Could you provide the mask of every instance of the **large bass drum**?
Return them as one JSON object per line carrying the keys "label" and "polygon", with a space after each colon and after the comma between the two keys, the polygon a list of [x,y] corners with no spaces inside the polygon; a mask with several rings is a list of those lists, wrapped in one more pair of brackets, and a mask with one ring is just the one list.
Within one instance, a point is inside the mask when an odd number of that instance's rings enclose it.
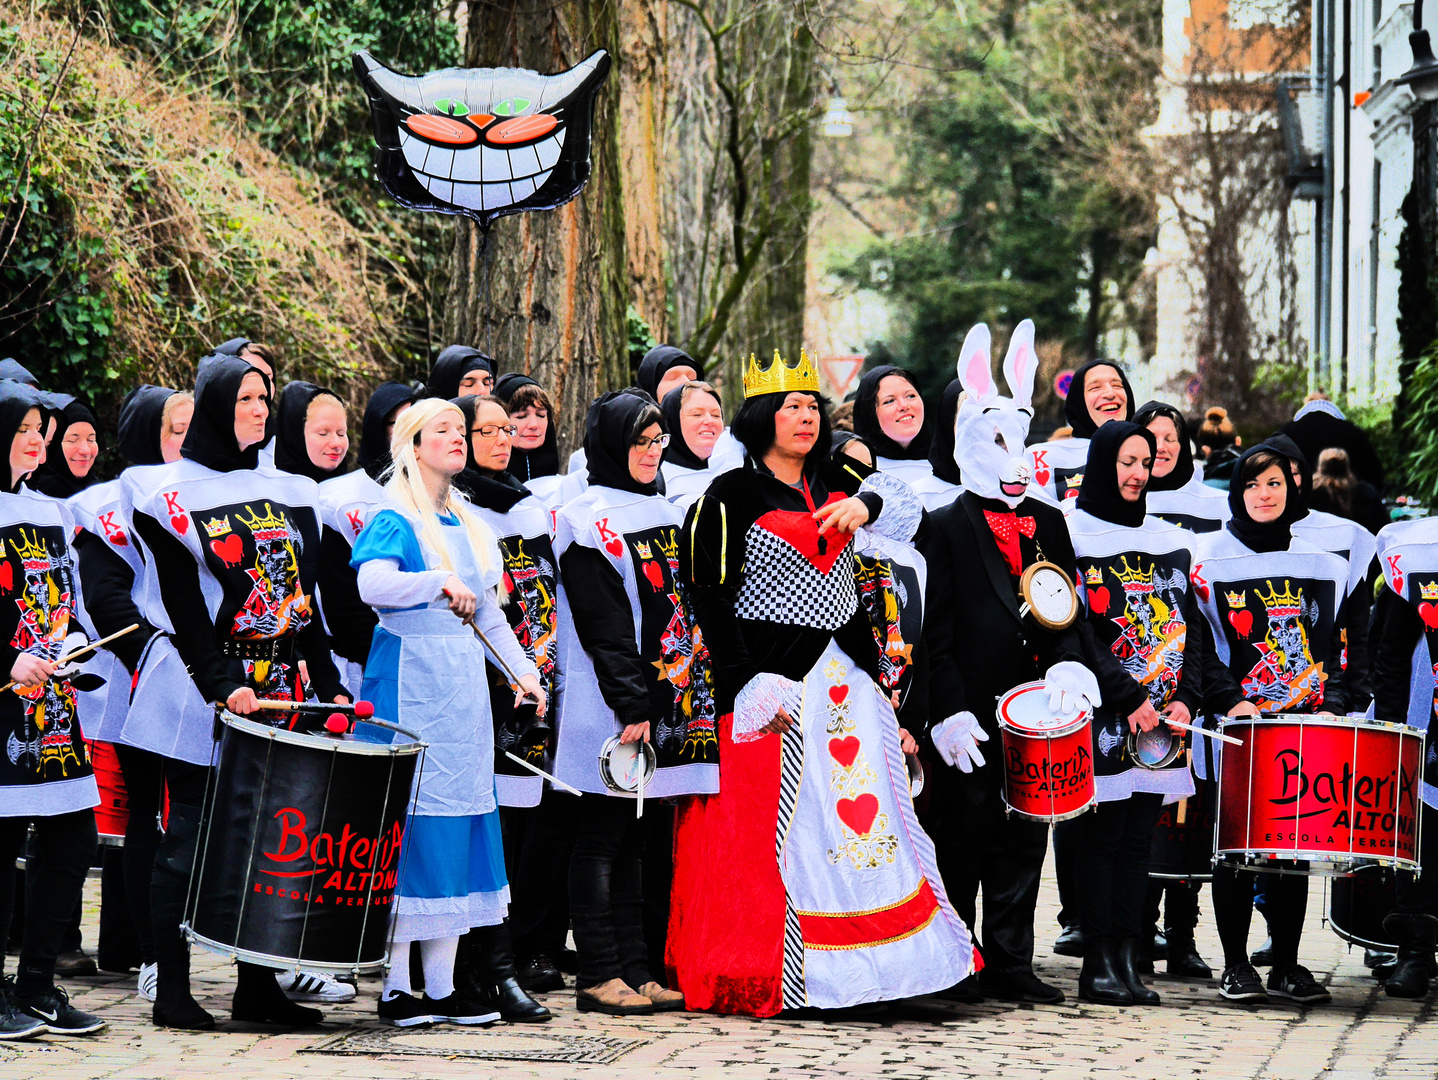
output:
{"label": "large bass drum", "polygon": [[1338,936],[1351,944],[1379,952],[1397,952],[1397,944],[1388,940],[1389,936],[1383,929],[1383,920],[1393,910],[1396,903],[1396,882],[1394,872],[1386,867],[1363,867],[1348,878],[1336,878],[1330,883],[1329,906],[1329,924]]}
{"label": "large bass drum", "polygon": [[424,745],[413,733],[379,721],[359,721],[344,735],[311,734],[275,728],[216,708],[222,736],[202,818],[183,928],[196,945],[231,958],[283,970],[298,967],[355,973],[379,970],[386,964],[390,915],[401,864],[404,832]]}

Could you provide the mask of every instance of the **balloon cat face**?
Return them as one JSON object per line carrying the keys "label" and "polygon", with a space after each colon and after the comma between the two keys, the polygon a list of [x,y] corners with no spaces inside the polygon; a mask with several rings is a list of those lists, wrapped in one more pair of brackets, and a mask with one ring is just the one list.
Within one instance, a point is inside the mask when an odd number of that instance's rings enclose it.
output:
{"label": "balloon cat face", "polygon": [[979,496],[999,500],[1014,508],[1023,500],[1031,477],[1025,447],[1032,416],[1032,392],[1037,363],[1033,342],[1034,323],[1024,319],[1013,332],[1003,368],[1012,397],[1001,397],[991,373],[991,347],[989,329],[982,323],[972,328],[966,338],[956,368],[966,394],[956,414],[954,458],[960,469],[964,485]]}
{"label": "balloon cat face", "polygon": [[385,67],[364,50],[353,54],[354,68],[369,97],[378,150],[376,172],[390,194],[402,204],[415,209],[466,215],[486,225],[502,215],[555,208],[575,197],[590,175],[590,132],[595,98],[610,69],[610,56],[601,49],[570,70],[551,76],[521,69],[445,69],[417,77],[403,75]]}

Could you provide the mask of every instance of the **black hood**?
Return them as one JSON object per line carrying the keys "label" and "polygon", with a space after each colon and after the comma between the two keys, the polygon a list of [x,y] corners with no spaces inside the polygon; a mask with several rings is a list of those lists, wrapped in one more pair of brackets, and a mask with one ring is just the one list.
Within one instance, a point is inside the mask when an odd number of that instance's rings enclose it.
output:
{"label": "black hood", "polygon": [[335,470],[325,470],[315,465],[309,457],[304,430],[309,405],[320,394],[336,395],[310,382],[292,381],[281,392],[274,408],[277,414],[274,466],[281,471],[308,477],[317,483],[345,473],[345,464],[343,460]]}
{"label": "black hood", "polygon": [[1302,504],[1307,510],[1313,470],[1313,466],[1304,452],[1291,437],[1281,434],[1274,434],[1264,440],[1263,444],[1298,463],[1302,479],[1295,481],[1299,489]]}
{"label": "black hood", "polygon": [[1123,419],[1132,420],[1135,411],[1133,390],[1123,369],[1113,361],[1101,358],[1085,362],[1074,372],[1069,392],[1064,401],[1064,415],[1072,429],[1074,438],[1091,438],[1097,429],[1084,402],[1083,388],[1086,375],[1092,368],[1100,366],[1110,367],[1117,371],[1122,381],[1126,398],[1126,410]]}
{"label": "black hood", "polygon": [[1155,400],[1143,404],[1134,415],[1133,422],[1144,428],[1156,417],[1161,416],[1169,419],[1175,426],[1180,444],[1176,461],[1170,473],[1164,477],[1152,476],[1147,489],[1148,492],[1177,490],[1187,484],[1194,474],[1194,465],[1187,422],[1181,411],[1174,406]]}
{"label": "black hood", "polygon": [[390,380],[379,385],[372,394],[364,412],[357,455],[357,465],[377,481],[390,464],[390,445],[385,433],[386,420],[391,413],[402,405],[415,402],[419,393],[408,385]]}
{"label": "black hood", "polygon": [[861,436],[849,431],[834,431],[831,436],[831,452],[827,460],[820,464],[818,473],[830,491],[842,491],[851,496],[857,493],[862,482],[878,470],[844,453],[844,447],[851,442],[859,442],[867,445],[872,455],[873,449]]}
{"label": "black hood", "polygon": [[1128,421],[1110,421],[1096,431],[1090,442],[1085,473],[1076,502],[1077,508],[1108,522],[1122,526],[1135,527],[1142,525],[1146,512],[1146,490],[1136,502],[1131,503],[1123,499],[1117,480],[1117,458],[1123,443],[1133,436],[1139,436],[1146,441],[1151,454],[1155,451],[1155,437],[1148,430]]}
{"label": "black hood", "polygon": [[119,415],[116,448],[129,465],[157,465],[163,463],[162,444],[162,425],[164,405],[176,392],[172,388],[143,384],[128,393],[122,402]]}
{"label": "black hood", "polygon": [[1286,486],[1286,500],[1284,513],[1273,522],[1261,523],[1251,518],[1244,503],[1243,495],[1244,483],[1241,478],[1248,459],[1260,451],[1272,452],[1287,457],[1285,451],[1268,444],[1260,444],[1247,450],[1235,463],[1231,476],[1228,499],[1231,516],[1226,528],[1246,546],[1255,551],[1266,552],[1286,550],[1291,542],[1291,526],[1308,512],[1290,469],[1281,467]]}
{"label": "black hood", "polygon": [[251,340],[243,337],[235,337],[226,341],[212,350],[212,354],[238,357],[243,350],[251,344]]}
{"label": "black hood", "polygon": [[[8,451],[20,426],[30,409],[38,409],[43,416],[45,409],[40,393],[29,385],[9,379],[0,380],[0,444],[7,446],[7,462]],[[18,484],[11,486],[6,472],[4,489],[12,493],[18,489]]]}
{"label": "black hood", "polygon": [[74,399],[57,412],[57,426],[46,454],[46,460],[33,478],[32,486],[42,493],[55,498],[65,499],[96,482],[96,461],[84,478],[73,475],[62,448],[63,439],[69,427],[77,423],[88,423],[98,434],[99,426],[94,415],[86,406]]}
{"label": "black hood", "polygon": [[657,400],[657,388],[659,383],[670,369],[677,366],[688,366],[694,370],[696,379],[703,379],[703,366],[681,349],[672,345],[660,344],[649,350],[642,359],[636,375],[637,387]]}
{"label": "black hood", "polygon": [[628,450],[633,438],[656,419],[663,425],[663,413],[641,425],[640,420],[649,409],[658,412],[656,403],[649,394],[632,386],[619,391],[607,392],[592,404],[587,414],[584,446],[590,486],[605,486],[625,491],[647,495],[658,494],[658,481],[642,484],[633,478],[628,469]]}
{"label": "black hood", "polygon": [[[537,449],[527,450],[516,447],[512,450],[508,471],[522,483],[543,477],[557,475],[559,471],[559,456],[557,446],[557,419],[551,410],[548,420],[544,442]],[[508,407],[515,392],[525,385],[540,385],[536,380],[519,373],[506,373],[495,382],[494,395]]]}
{"label": "black hood", "polygon": [[234,435],[236,402],[241,383],[248,373],[255,372],[264,380],[267,394],[271,392],[268,380],[259,369],[236,357],[215,355],[206,359],[196,380],[194,414],[181,451],[183,457],[220,473],[256,468],[262,441],[241,452]]}
{"label": "black hood", "polygon": [[0,359],[0,380],[12,380],[33,387],[38,386],[38,382],[34,375],[17,361],[12,358]]}
{"label": "black hood", "polygon": [[913,375],[894,365],[883,365],[865,374],[860,382],[853,415],[854,431],[870,445],[880,457],[903,460],[923,460],[929,457],[933,431],[927,409],[919,432],[907,447],[901,446],[882,432],[877,416],[877,400],[880,381],[891,374],[901,376],[918,390]]}
{"label": "black hood", "polygon": [[[660,405],[671,440],[664,453],[664,462],[695,470],[703,470],[707,468],[707,461],[698,457],[688,445],[683,436],[680,416],[684,394],[671,391]],[[693,393],[709,393],[706,391],[694,390]]]}
{"label": "black hood", "polygon": [[454,478],[453,484],[475,505],[500,513],[506,513],[518,502],[530,494],[521,482],[507,471],[497,472],[479,467],[473,453],[472,430],[479,398],[471,394],[452,401],[465,416],[466,434],[466,466],[462,473]]}
{"label": "black hood", "polygon": [[492,376],[497,376],[498,365],[494,358],[473,347],[462,345],[450,345],[441,350],[431,369],[426,392],[427,396],[451,400],[459,396],[459,385],[464,376],[474,370],[483,368]]}
{"label": "black hood", "polygon": [[934,475],[945,482],[957,485],[961,483],[961,473],[954,456],[955,446],[955,426],[960,397],[963,389],[960,380],[954,379],[945,387],[940,402],[929,454],[930,465]]}

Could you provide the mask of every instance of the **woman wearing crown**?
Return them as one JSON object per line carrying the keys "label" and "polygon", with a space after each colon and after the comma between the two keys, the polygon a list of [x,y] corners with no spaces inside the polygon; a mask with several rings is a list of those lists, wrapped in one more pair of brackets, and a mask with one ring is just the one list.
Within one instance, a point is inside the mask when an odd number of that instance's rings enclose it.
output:
{"label": "woman wearing crown", "polygon": [[679,552],[715,668],[720,720],[720,793],[686,801],[678,822],[668,963],[690,1008],[768,1016],[797,1007],[835,1008],[932,992],[954,985],[971,971],[972,949],[967,930],[945,898],[931,844],[914,817],[904,758],[914,741],[899,727],[887,697],[877,689],[880,652],[856,597],[853,535],[861,527],[881,528],[907,540],[922,508],[902,484],[880,474],[866,480],[853,498],[828,489],[819,466],[830,454],[830,436],[813,367],[802,353],[797,368],[776,355],[762,371],[751,356],[733,432],[747,450],[746,466],[720,476],[690,510]]}
{"label": "woman wearing crown", "polygon": [[[1210,712],[1234,715],[1260,712],[1344,714],[1347,702],[1341,629],[1350,571],[1344,559],[1292,535],[1291,527],[1305,512],[1286,455],[1265,443],[1246,452],[1236,464],[1229,493],[1230,518],[1224,529],[1199,535],[1192,584],[1212,633],[1217,663],[1210,665],[1213,677],[1205,695]],[[1273,965],[1266,987],[1248,959],[1247,940],[1253,907],[1254,873],[1220,862],[1215,869],[1212,890],[1215,919],[1225,955],[1220,994],[1231,1001],[1262,1001],[1271,996],[1306,1004],[1328,1002],[1329,994],[1297,960],[1307,898],[1307,878],[1300,873],[1265,873],[1266,913],[1273,941]]]}

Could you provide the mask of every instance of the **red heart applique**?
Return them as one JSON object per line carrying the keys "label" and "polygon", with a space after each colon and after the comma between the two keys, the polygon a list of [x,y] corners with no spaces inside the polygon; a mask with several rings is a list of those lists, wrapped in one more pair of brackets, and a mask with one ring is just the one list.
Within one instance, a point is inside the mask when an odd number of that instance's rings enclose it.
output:
{"label": "red heart applique", "polygon": [[861,746],[859,738],[852,736],[841,739],[835,738],[830,740],[828,744],[828,750],[831,756],[845,768],[852,767]]}
{"label": "red heart applique", "polygon": [[7,560],[0,563],[0,588],[6,593],[12,592],[13,587],[13,564]]}
{"label": "red heart applique", "polygon": [[1091,609],[1099,615],[1105,614],[1110,604],[1110,593],[1106,586],[1099,586],[1088,591],[1088,595]]}
{"label": "red heart applique", "polygon": [[643,561],[642,567],[645,577],[656,591],[662,590],[663,585],[663,577],[662,572],[658,564],[653,559]]}
{"label": "red heart applique", "polygon": [[1418,605],[1418,611],[1425,625],[1430,629],[1438,629],[1438,606],[1428,601],[1424,601]]}
{"label": "red heart applique", "polygon": [[187,533],[190,524],[188,517],[181,515],[172,515],[170,518],[170,523],[177,533],[183,536]]}
{"label": "red heart applique", "polygon": [[621,539],[615,538],[606,542],[604,546],[613,557],[617,558],[621,557],[624,551],[624,545]]}
{"label": "red heart applique", "polygon": [[213,552],[229,567],[237,565],[243,557],[243,543],[238,535],[232,534],[222,540],[211,540],[210,545]]}
{"label": "red heart applique", "polygon": [[121,530],[117,530],[108,537],[114,546],[121,547],[128,546],[128,540],[126,534]]}
{"label": "red heart applique", "polygon": [[1252,612],[1247,610],[1229,611],[1227,618],[1242,638],[1247,638],[1252,630],[1253,618]]}
{"label": "red heart applique", "polygon": [[1035,481],[1041,486],[1046,486],[1050,480],[1051,474],[1048,469],[1040,469],[1035,472]]}
{"label": "red heart applique", "polygon": [[836,804],[836,810],[840,818],[853,832],[862,837],[868,835],[878,812],[879,804],[876,796],[871,793],[864,793],[853,799],[840,799]]}
{"label": "red heart applique", "polygon": [[849,694],[849,687],[847,684],[829,687],[828,694],[832,702],[836,705],[843,703]]}
{"label": "red heart applique", "polygon": [[831,528],[821,536],[818,531],[818,522],[807,512],[773,510],[765,514],[756,521],[756,525],[792,547],[819,572],[827,575],[835,563],[848,549],[850,535]]}

